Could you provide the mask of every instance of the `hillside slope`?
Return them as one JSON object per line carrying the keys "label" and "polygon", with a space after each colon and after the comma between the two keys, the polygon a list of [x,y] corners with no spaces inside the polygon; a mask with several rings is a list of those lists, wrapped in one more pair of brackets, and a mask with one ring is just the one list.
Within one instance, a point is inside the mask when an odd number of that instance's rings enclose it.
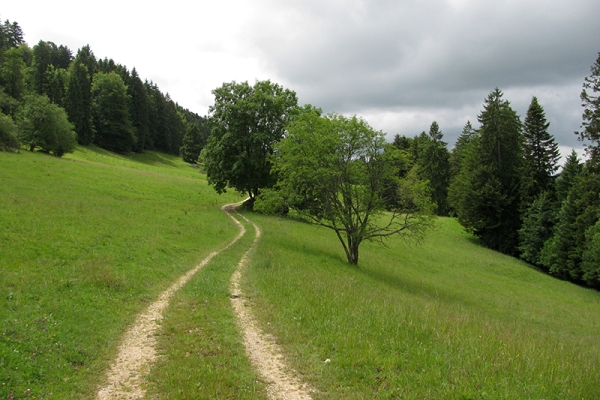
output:
{"label": "hillside slope", "polygon": [[263,228],[264,236],[250,267],[245,284],[252,290],[254,302],[263,322],[287,350],[290,361],[303,377],[321,391],[318,398],[331,399],[391,398],[432,399],[462,398],[471,399],[527,398],[538,399],[593,399],[599,397],[600,365],[600,293],[549,277],[518,260],[483,248],[452,219],[440,218],[438,226],[421,246],[410,246],[397,239],[389,240],[388,247],[366,242],[361,249],[361,263],[357,269],[345,263],[342,249],[332,231],[292,221],[252,214],[251,218]]}

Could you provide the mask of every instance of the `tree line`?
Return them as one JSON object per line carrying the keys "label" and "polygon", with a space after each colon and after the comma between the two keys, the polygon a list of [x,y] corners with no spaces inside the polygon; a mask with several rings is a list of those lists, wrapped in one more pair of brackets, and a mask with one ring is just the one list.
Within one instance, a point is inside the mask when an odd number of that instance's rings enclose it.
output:
{"label": "tree line", "polygon": [[112,151],[123,153],[155,150],[177,155],[181,154],[186,161],[195,162],[210,133],[206,118],[181,107],[170,98],[169,94],[163,94],[154,82],[141,79],[135,67],[130,71],[127,67],[116,63],[111,59],[97,59],[89,45],[83,46],[75,54],[66,46],[42,40],[31,48],[23,41],[23,33],[18,23],[7,20],[0,27],[0,149],[14,149],[24,145],[32,151],[36,149],[59,156],[74,149],[76,144],[85,145],[93,144]]}
{"label": "tree line", "polygon": [[[456,217],[465,229],[476,236],[484,246],[520,258],[557,277],[596,288],[600,287],[600,99],[600,54],[584,82],[581,98],[584,108],[581,129],[574,133],[586,143],[587,161],[582,162],[573,150],[560,172],[558,143],[551,134],[543,106],[533,97],[523,121],[499,88],[493,89],[485,100],[476,127],[467,121],[453,148],[449,151],[438,123],[434,121],[428,131],[414,137],[396,135],[392,143],[384,143],[384,133],[374,131],[366,122],[355,116],[349,118],[334,114],[323,115],[320,109],[308,105],[300,108],[294,92],[267,81],[254,84],[230,82],[214,90],[215,103],[209,110],[212,133],[199,159],[206,169],[209,182],[219,193],[230,187],[248,194],[254,209],[261,212],[287,215],[292,212],[308,221],[334,230],[345,250],[349,263],[357,264],[358,246],[364,240],[380,240],[392,234],[400,234],[407,238],[420,238],[431,222],[427,215]],[[388,218],[383,226],[390,229],[381,231],[381,218]]]}

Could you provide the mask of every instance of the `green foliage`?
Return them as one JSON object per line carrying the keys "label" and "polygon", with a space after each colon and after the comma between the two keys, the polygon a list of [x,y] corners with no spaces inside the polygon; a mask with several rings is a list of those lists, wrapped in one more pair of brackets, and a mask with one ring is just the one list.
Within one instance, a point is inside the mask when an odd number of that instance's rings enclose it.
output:
{"label": "green foliage", "polygon": [[5,115],[0,111],[0,151],[8,151],[20,148],[20,144],[17,138],[17,127],[13,121],[10,117]]}
{"label": "green foliage", "polygon": [[523,154],[524,160],[523,165],[522,188],[523,204],[530,204],[541,192],[552,192],[554,188],[554,181],[553,176],[558,168],[558,162],[560,158],[560,154],[557,143],[554,138],[548,131],[549,124],[546,120],[544,109],[538,102],[536,97],[533,97],[531,102],[524,122],[523,137]]}
{"label": "green foliage", "polygon": [[127,83],[127,90],[129,97],[129,107],[130,115],[136,138],[136,142],[134,149],[137,153],[149,148],[149,138],[150,134],[149,123],[149,116],[150,108],[148,96],[146,89],[135,68],[133,69]]}
{"label": "green foliage", "polygon": [[52,49],[51,42],[47,42],[40,40],[33,48],[32,80],[34,92],[40,95],[47,93],[48,79],[47,70],[52,63]]}
{"label": "green foliage", "polygon": [[[275,171],[279,179],[277,185],[287,205],[313,223],[333,230],[341,243],[350,264],[357,264],[359,245],[366,240],[382,241],[387,237],[398,234],[406,238],[420,239],[431,223],[430,214],[432,210],[430,194],[414,173],[400,181],[394,164],[386,162],[384,134],[375,131],[363,120],[356,117],[348,118],[338,115],[321,116],[316,112],[303,112],[287,129],[287,136],[276,146]],[[382,195],[388,192],[385,187],[395,180],[398,184],[397,198],[392,200],[400,206],[389,213],[384,212],[391,202]]]}
{"label": "green foliage", "polygon": [[583,279],[589,286],[596,287],[600,287],[600,219],[586,231],[586,242],[585,249],[582,256],[582,265]]}
{"label": "green foliage", "polygon": [[24,105],[19,117],[19,137],[22,143],[28,146],[31,151],[38,147],[44,152],[50,152],[59,157],[74,150],[76,143],[76,136],[73,130],[73,126],[69,121],[65,110],[50,102],[47,96],[33,95],[29,95],[24,98]]}
{"label": "green foliage", "polygon": [[22,58],[22,51],[20,47],[16,47],[5,51],[4,53],[3,62],[0,69],[0,82],[5,88],[6,95],[7,94],[15,99],[20,100],[25,92],[25,87],[26,65]]}
{"label": "green foliage", "polygon": [[451,177],[456,176],[460,170],[462,159],[462,155],[463,151],[469,143],[472,138],[476,135],[476,131],[472,127],[470,121],[467,121],[452,150],[449,158]]}
{"label": "green foliage", "polygon": [[436,206],[436,214],[440,216],[444,216],[448,215],[448,189],[450,178],[450,164],[449,162],[450,154],[447,149],[447,144],[442,141],[443,135],[439,129],[439,125],[434,121],[431,125],[427,140],[423,140],[421,144],[421,155],[418,160],[419,166],[419,174],[422,179],[428,181],[431,188],[432,199]]}
{"label": "green foliage", "polygon": [[183,144],[180,150],[181,155],[184,161],[190,163],[195,164],[199,156],[202,149],[206,143],[207,135],[203,135],[203,134],[198,124],[192,124],[188,126],[185,136],[183,138]]}
{"label": "green foliage", "polygon": [[280,191],[275,189],[267,188],[262,190],[260,194],[257,198],[253,206],[254,211],[262,214],[271,215],[275,215],[284,216],[288,214],[289,210],[286,204],[286,202]]}
{"label": "green foliage", "polygon": [[600,53],[591,68],[591,75],[585,78],[582,91],[580,96],[584,110],[582,117],[583,121],[581,126],[582,130],[577,133],[582,140],[588,139],[591,143],[587,150],[596,169],[600,160],[600,70]]}
{"label": "green foliage", "polygon": [[585,249],[586,237],[586,231],[597,222],[600,205],[600,177],[586,169],[583,175],[572,187],[566,200],[563,204],[558,214],[558,220],[554,230],[553,237],[545,243],[541,256],[541,263],[546,266],[551,274],[563,279],[568,279],[581,283],[584,275],[582,268],[582,256]]}
{"label": "green foliage", "polygon": [[126,153],[131,151],[135,142],[135,138],[129,114],[127,89],[120,76],[114,72],[109,73],[99,73],[94,76],[92,88],[92,114],[96,133],[95,138],[95,143],[104,148],[121,153]]}
{"label": "green foliage", "polygon": [[398,238],[390,238],[385,248],[366,242],[361,249],[361,268],[347,268],[344,255],[336,239],[325,230],[291,220],[252,214],[245,214],[262,228],[263,234],[246,273],[245,290],[259,318],[260,325],[282,345],[286,360],[316,392],[315,398],[332,400],[343,399],[591,399],[596,398],[600,376],[600,344],[597,339],[600,328],[600,294],[548,276],[515,259],[484,248],[452,218],[438,218],[437,226],[418,247],[408,246]]}
{"label": "green foliage", "polygon": [[268,81],[258,81],[251,87],[248,82],[238,83],[234,82],[226,83],[213,91],[215,102],[209,109],[212,132],[206,147],[204,166],[209,182],[218,193],[224,193],[227,187],[231,187],[254,198],[259,194],[260,189],[272,187],[275,182],[275,176],[271,175],[271,163],[268,158],[273,152],[273,146],[283,137],[286,125],[290,122],[297,107],[297,100],[295,92]]}
{"label": "green foliage", "polygon": [[508,102],[502,99],[503,93],[498,89],[494,89],[486,99],[483,110],[478,118],[481,125],[477,139],[471,139],[465,156],[461,164],[461,170],[453,183],[454,188],[451,188],[453,206],[462,225],[469,231],[479,237],[485,246],[509,254],[517,253],[518,238],[517,232],[520,227],[520,194],[522,155],[521,142],[521,124],[519,118]]}
{"label": "green foliage", "polygon": [[519,249],[522,259],[536,265],[540,265],[540,254],[545,242],[552,236],[552,229],[556,221],[555,207],[554,203],[550,195],[546,192],[542,192],[530,205],[524,214],[522,228],[518,231],[519,237]]}
{"label": "green foliage", "polygon": [[94,139],[94,129],[92,119],[92,98],[91,85],[92,81],[87,69],[79,56],[71,63],[66,86],[65,103],[65,107],[69,117],[70,121],[74,124],[78,142],[83,145],[88,145],[92,143]]}
{"label": "green foliage", "polygon": [[577,183],[583,172],[583,164],[581,164],[578,158],[577,152],[573,149],[569,156],[567,158],[559,177],[556,179],[556,193],[557,201],[561,204],[566,200],[573,185]]}

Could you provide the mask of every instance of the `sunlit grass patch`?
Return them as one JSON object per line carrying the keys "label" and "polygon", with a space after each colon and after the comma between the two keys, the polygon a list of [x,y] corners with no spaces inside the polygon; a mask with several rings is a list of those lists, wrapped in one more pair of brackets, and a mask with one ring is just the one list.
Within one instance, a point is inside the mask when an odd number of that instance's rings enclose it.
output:
{"label": "sunlit grass patch", "polygon": [[517,260],[480,247],[451,219],[439,219],[439,226],[421,246],[410,246],[399,240],[388,241],[388,248],[370,242],[363,245],[358,269],[347,264],[340,245],[332,231],[296,222],[252,214],[252,218],[264,229],[263,238],[249,269],[246,282],[265,327],[278,337],[295,369],[321,392],[319,397],[328,399],[377,398],[471,398],[475,399],[498,398],[595,398],[600,377],[600,346],[596,338],[600,328],[600,294],[544,275]]}
{"label": "sunlit grass patch", "polygon": [[27,388],[36,399],[53,393],[53,398],[91,398],[116,350],[122,332],[135,316],[177,277],[195,265],[207,254],[231,240],[238,230],[218,208],[222,203],[238,201],[236,194],[217,196],[197,171],[174,157],[157,153],[131,156],[120,156],[95,148],[83,148],[63,159],[32,153],[0,153],[0,302],[0,399],[10,395],[20,396]]}

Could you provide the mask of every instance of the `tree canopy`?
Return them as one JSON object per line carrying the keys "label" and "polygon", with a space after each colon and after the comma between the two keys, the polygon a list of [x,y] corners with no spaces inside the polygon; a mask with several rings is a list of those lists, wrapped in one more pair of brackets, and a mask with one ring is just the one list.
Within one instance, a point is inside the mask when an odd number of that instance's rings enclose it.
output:
{"label": "tree canopy", "polygon": [[[397,234],[405,238],[419,239],[431,224],[433,207],[427,185],[420,181],[414,172],[401,180],[393,164],[386,159],[384,134],[374,130],[363,120],[355,116],[348,118],[338,115],[320,116],[318,111],[305,111],[289,126],[287,135],[275,148],[274,162],[276,175],[279,179],[277,186],[286,205],[299,213],[312,223],[332,229],[340,240],[350,264],[358,264],[359,246],[364,240],[379,240]],[[386,213],[390,200],[385,197],[386,185],[397,181],[398,207]]]}
{"label": "tree canopy", "polygon": [[239,83],[233,82],[224,84],[213,91],[215,102],[209,109],[210,121],[212,132],[204,151],[204,165],[209,183],[220,193],[231,187],[243,193],[247,193],[254,200],[262,188],[272,187],[276,179],[271,173],[271,162],[269,157],[273,152],[274,145],[283,138],[286,125],[290,122],[297,107],[296,93],[270,81],[257,81],[253,87],[246,82]]}

